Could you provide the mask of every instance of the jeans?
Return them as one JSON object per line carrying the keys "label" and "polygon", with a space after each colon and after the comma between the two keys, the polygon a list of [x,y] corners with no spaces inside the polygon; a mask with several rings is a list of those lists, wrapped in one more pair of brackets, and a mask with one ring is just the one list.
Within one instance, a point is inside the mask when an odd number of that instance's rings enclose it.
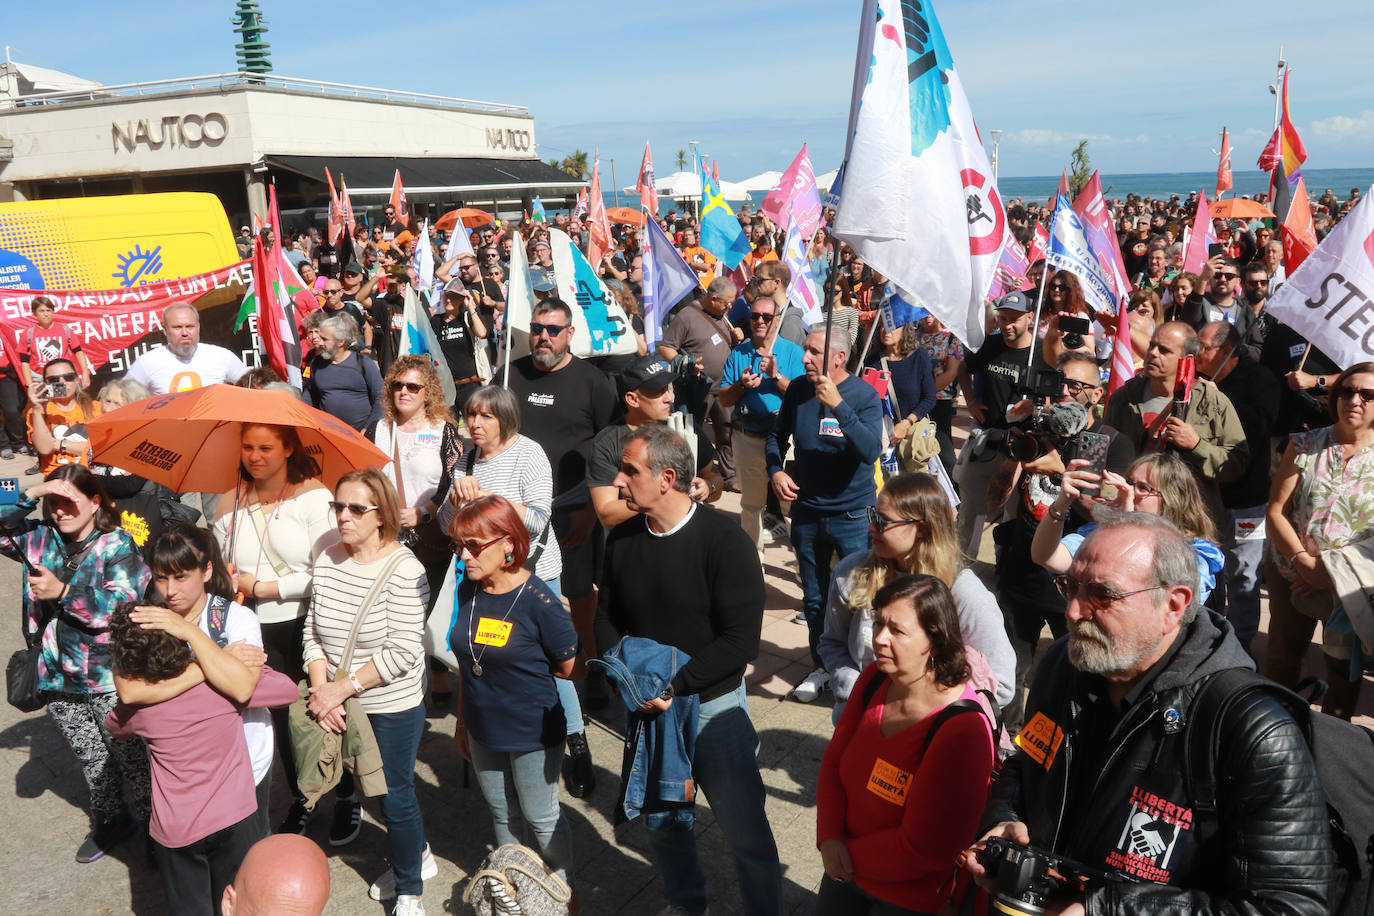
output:
{"label": "jeans", "polygon": [[[776,845],[765,811],[765,792],[756,759],[759,741],[746,707],[744,684],[736,690],[700,705],[699,726],[692,769],[698,787],[705,793],[722,832],[731,845],[740,886],[741,912],[755,916],[780,916],[782,902],[781,871]],[[695,836],[690,824],[669,820],[659,829],[647,831],[664,883],[664,893],[669,903],[700,915],[707,907],[706,880],[698,858]]]}
{"label": "jeans", "polygon": [[1258,629],[1260,617],[1260,588],[1265,538],[1265,516],[1267,505],[1262,504],[1254,507],[1229,509],[1224,514],[1222,539],[1225,546],[1226,614],[1236,631],[1237,638],[1248,651],[1250,643]]}
{"label": "jeans", "polygon": [[[562,678],[555,678],[555,684],[560,702],[564,710],[566,722],[566,735],[582,734],[585,729],[580,701],[576,688],[576,683],[570,679]],[[562,600],[561,577],[556,577],[544,582],[558,599]]]}
{"label": "jeans", "polygon": [[791,540],[796,552],[803,595],[803,613],[808,624],[810,649],[814,668],[823,668],[817,647],[824,625],[824,605],[830,589],[832,558],[841,559],[855,552],[868,549],[870,540],[866,507],[833,514],[821,514],[794,504],[792,513]]}
{"label": "jeans", "polygon": [[[564,751],[562,745],[525,752],[506,752],[490,750],[469,735],[468,742],[471,759],[479,785],[493,818],[497,845],[528,843],[523,825],[533,832],[543,859],[562,879],[572,884],[572,840],[570,828],[559,803],[559,780]],[[512,829],[512,821],[521,829]]]}
{"label": "jeans", "polygon": [[423,821],[414,788],[414,770],[419,741],[425,727],[425,707],[422,703],[408,710],[368,715],[381,755],[387,794],[381,798],[382,815],[387,828],[389,849],[398,894],[422,895],[421,861],[425,843]]}

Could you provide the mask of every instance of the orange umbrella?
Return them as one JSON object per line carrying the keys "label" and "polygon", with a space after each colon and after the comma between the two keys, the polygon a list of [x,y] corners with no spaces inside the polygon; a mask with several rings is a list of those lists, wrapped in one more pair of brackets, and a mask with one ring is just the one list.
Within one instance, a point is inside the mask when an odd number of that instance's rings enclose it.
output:
{"label": "orange umbrella", "polygon": [[366,466],[383,466],[390,458],[355,430],[331,415],[309,406],[285,391],[246,389],[224,383],[138,401],[89,421],[87,427],[95,459],[160,483],[178,492],[226,492],[235,485],[240,464],[241,424],[247,422],[292,426],[297,430],[306,452],[321,465],[320,481],[331,488],[345,472]]}
{"label": "orange umbrella", "polygon": [[494,218],[491,214],[479,209],[463,207],[446,213],[437,220],[434,227],[438,230],[448,232],[453,230],[457,223],[461,219],[465,227],[470,229],[489,224],[494,222]]}
{"label": "orange umbrella", "polygon": [[1211,215],[1215,218],[1234,218],[1241,219],[1264,218],[1272,218],[1276,215],[1262,204],[1250,199],[1240,198],[1233,198],[1219,201],[1211,204],[1210,209]]}
{"label": "orange umbrella", "polygon": [[613,207],[605,210],[609,221],[613,223],[643,227],[645,218],[643,211],[627,207]]}

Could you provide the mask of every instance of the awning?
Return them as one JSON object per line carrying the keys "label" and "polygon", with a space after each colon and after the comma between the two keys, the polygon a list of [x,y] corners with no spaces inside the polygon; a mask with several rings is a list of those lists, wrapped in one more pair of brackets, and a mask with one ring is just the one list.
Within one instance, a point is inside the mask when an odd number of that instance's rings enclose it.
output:
{"label": "awning", "polygon": [[341,175],[347,180],[350,196],[355,198],[386,197],[391,193],[394,174],[399,168],[409,201],[421,203],[445,202],[460,198],[476,201],[519,200],[522,195],[557,197],[576,194],[586,183],[538,159],[428,158],[382,157],[328,157],[279,155],[266,157],[267,166],[293,172],[324,184],[326,166],[337,184]]}

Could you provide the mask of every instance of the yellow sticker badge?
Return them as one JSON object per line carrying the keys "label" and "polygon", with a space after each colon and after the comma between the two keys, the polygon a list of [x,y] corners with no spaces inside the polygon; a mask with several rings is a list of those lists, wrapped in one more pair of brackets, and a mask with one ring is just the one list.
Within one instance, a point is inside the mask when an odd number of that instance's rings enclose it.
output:
{"label": "yellow sticker badge", "polygon": [[887,801],[902,807],[907,800],[912,774],[880,758],[876,758],[867,786],[868,791]]}
{"label": "yellow sticker badge", "polygon": [[1054,722],[1042,713],[1036,713],[1022,729],[1015,739],[1016,745],[1038,764],[1049,770],[1052,765],[1064,738],[1064,733]]}
{"label": "yellow sticker badge", "polygon": [[507,643],[513,626],[510,622],[484,617],[480,617],[473,641],[477,644],[498,647],[504,647]]}

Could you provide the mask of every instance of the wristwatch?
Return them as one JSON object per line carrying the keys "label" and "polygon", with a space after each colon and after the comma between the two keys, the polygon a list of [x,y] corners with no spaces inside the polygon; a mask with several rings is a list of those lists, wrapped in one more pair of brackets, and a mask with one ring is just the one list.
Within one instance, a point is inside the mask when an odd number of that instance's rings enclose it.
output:
{"label": "wristwatch", "polygon": [[670,682],[660,693],[658,698],[664,700],[670,700],[674,698],[675,694],[675,690],[673,686]]}
{"label": "wristwatch", "polygon": [[1327,388],[1327,381],[1325,376],[1318,376],[1316,380],[1316,387],[1319,392],[1324,392]]}

